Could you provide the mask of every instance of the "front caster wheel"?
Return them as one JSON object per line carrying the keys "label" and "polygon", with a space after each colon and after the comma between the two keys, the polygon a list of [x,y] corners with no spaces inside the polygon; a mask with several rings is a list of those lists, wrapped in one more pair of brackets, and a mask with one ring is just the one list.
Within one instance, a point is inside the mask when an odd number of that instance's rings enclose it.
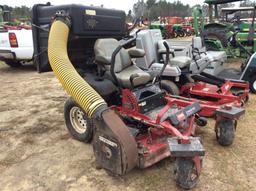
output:
{"label": "front caster wheel", "polygon": [[[174,170],[174,174],[176,182],[177,185],[184,189],[190,189],[194,188],[197,184],[199,179],[199,174],[197,171],[196,165],[194,160],[192,159],[194,158],[188,158],[178,157],[180,158],[176,158]],[[200,169],[201,167],[202,161],[203,160],[199,159],[200,163]]]}
{"label": "front caster wheel", "polygon": [[87,117],[87,115],[75,101],[71,98],[70,98],[65,102],[64,109],[64,115],[66,126],[69,132],[72,136],[75,139],[79,141],[88,143],[92,140],[93,134],[93,125],[92,120]]}
{"label": "front caster wheel", "polygon": [[232,144],[234,140],[235,136],[235,122],[234,124],[233,120],[221,119],[221,120],[217,122],[215,130],[216,136],[216,138],[219,144],[223,146],[228,146]]}

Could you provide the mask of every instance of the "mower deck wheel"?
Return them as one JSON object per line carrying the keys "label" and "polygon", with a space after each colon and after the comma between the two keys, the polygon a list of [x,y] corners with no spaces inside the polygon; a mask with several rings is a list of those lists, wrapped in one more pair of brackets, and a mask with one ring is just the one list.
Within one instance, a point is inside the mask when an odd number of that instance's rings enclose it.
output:
{"label": "mower deck wheel", "polygon": [[234,124],[233,120],[222,119],[217,123],[215,131],[216,135],[216,138],[219,144],[223,146],[228,146],[232,144],[234,140],[235,136],[235,122]]}
{"label": "mower deck wheel", "polygon": [[174,174],[176,182],[177,185],[184,189],[191,189],[195,187],[196,186],[199,179],[199,176],[197,175],[195,163],[193,159],[191,158],[177,157],[179,158],[176,158],[174,169]]}
{"label": "mower deck wheel", "polygon": [[179,89],[177,85],[173,82],[168,80],[161,80],[161,89],[165,91],[166,91],[166,93],[173,95],[179,95]]}
{"label": "mower deck wheel", "polygon": [[66,126],[69,132],[72,136],[75,139],[79,141],[88,143],[92,140],[93,134],[93,125],[92,121],[88,118],[86,114],[76,102],[71,98],[70,98],[65,102],[64,109],[64,115]]}

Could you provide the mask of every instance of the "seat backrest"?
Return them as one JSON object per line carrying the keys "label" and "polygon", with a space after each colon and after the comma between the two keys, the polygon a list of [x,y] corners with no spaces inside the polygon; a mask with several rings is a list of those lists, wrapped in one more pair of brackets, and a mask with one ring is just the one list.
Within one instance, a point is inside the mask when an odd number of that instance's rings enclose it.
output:
{"label": "seat backrest", "polygon": [[193,37],[192,42],[192,48],[196,48],[199,49],[200,52],[205,52],[206,50],[206,49],[203,44],[202,38],[200,37]]}
{"label": "seat backrest", "polygon": [[202,41],[201,37],[193,37],[192,42],[192,47],[195,48],[196,48],[200,50],[202,47],[203,49]]}
{"label": "seat backrest", "polygon": [[[97,64],[97,61],[101,61],[102,60],[97,60],[97,57],[102,58],[109,61],[110,62],[111,58],[112,55],[114,51],[120,44],[116,39],[110,38],[106,38],[102,39],[97,39],[94,46],[94,50],[96,62]],[[114,71],[117,73],[121,72],[124,69],[132,65],[131,59],[129,54],[123,47],[117,55],[116,54],[115,66]],[[106,64],[110,64],[111,63],[106,63]]]}
{"label": "seat backrest", "polygon": [[136,48],[141,49],[143,49],[145,52],[145,56],[142,58],[137,58],[136,61],[136,65],[144,69],[148,69],[150,65],[154,62],[158,62],[159,58],[158,59],[157,46],[157,41],[162,40],[161,31],[158,29],[152,29],[150,30],[143,30],[138,33],[136,40]]}

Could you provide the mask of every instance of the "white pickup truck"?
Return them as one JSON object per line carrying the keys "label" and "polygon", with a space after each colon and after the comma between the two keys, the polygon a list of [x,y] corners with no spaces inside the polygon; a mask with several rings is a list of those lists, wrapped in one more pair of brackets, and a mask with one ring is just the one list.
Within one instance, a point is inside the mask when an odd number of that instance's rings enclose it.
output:
{"label": "white pickup truck", "polygon": [[0,60],[5,62],[5,63],[11,67],[16,67],[20,66],[23,62],[30,61],[33,59],[33,55],[34,51],[33,45],[32,30],[22,29],[20,30],[0,30]]}

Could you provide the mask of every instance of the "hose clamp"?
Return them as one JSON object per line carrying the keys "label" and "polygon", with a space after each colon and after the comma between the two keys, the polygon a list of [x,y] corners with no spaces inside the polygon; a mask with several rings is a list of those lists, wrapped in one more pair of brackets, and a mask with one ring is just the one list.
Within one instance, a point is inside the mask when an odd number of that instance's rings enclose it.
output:
{"label": "hose clamp", "polygon": [[59,20],[63,22],[70,28],[71,28],[71,22],[72,24],[71,20],[71,16],[70,18],[69,12],[68,14],[65,10],[60,10],[56,12],[54,18],[53,16],[53,21],[58,20]]}

